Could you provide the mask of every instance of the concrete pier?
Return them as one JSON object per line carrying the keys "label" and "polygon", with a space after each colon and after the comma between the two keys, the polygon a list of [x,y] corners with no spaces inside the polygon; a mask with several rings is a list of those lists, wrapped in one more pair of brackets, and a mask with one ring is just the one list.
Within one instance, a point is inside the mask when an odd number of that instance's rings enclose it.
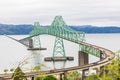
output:
{"label": "concrete pier", "polygon": [[36,50],[47,50],[47,48],[29,48],[26,50],[33,50],[31,51]]}
{"label": "concrete pier", "polygon": [[62,74],[64,74],[64,80],[67,80],[67,72],[66,71]]}
{"label": "concrete pier", "polygon": [[99,72],[99,76],[103,76],[105,73],[104,67],[106,66],[100,66],[100,70],[104,70],[100,73]]}
{"label": "concrete pier", "polygon": [[29,41],[29,48],[26,50],[33,50],[31,51],[36,50],[46,50],[48,48],[34,48],[33,45],[33,40],[31,38]]}
{"label": "concrete pier", "polygon": [[104,52],[103,54],[101,50],[100,55],[100,59],[101,61],[104,57],[105,58]]}
{"label": "concrete pier", "polygon": [[81,51],[79,51],[78,54],[78,65],[80,66],[85,65],[89,63],[89,59],[88,54],[85,53]]}
{"label": "concrete pier", "polygon": [[34,80],[34,76],[30,78],[32,79],[30,80]]}
{"label": "concrete pier", "polygon": [[85,69],[83,70],[82,71],[82,80],[86,80],[86,78],[88,74],[89,69]]}
{"label": "concrete pier", "polygon": [[60,79],[58,80],[67,80],[67,71],[62,72],[64,73],[60,73]]}
{"label": "concrete pier", "polygon": [[63,73],[61,73],[60,76],[60,80],[62,80],[62,77]]}
{"label": "concrete pier", "polygon": [[33,48],[33,40],[31,38],[29,41],[29,48]]}
{"label": "concrete pier", "polygon": [[64,61],[69,60],[70,61],[74,60],[74,57],[48,57],[44,58],[44,61]]}

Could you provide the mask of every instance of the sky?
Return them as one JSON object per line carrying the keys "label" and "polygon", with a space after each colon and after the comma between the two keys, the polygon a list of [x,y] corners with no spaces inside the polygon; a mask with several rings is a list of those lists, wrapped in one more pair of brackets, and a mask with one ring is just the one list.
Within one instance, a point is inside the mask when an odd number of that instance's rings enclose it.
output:
{"label": "sky", "polygon": [[59,15],[62,16],[67,25],[87,25],[104,26],[120,26],[120,0],[0,0],[0,23],[5,24],[34,24],[34,22],[40,22],[41,25],[50,25],[52,22],[54,18],[54,17]]}

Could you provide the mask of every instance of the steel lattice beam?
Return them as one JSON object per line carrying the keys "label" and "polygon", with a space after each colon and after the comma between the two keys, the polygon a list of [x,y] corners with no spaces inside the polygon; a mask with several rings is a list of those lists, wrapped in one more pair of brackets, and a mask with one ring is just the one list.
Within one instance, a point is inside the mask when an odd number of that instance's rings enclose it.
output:
{"label": "steel lattice beam", "polygon": [[62,16],[56,16],[51,25],[52,26],[47,27],[49,28],[44,28],[40,27],[39,23],[38,22],[34,24],[36,25],[33,25],[37,27],[35,28],[34,28],[30,34],[30,36],[26,38],[20,40],[21,42],[25,42],[35,36],[41,35],[44,34],[52,35],[66,40],[76,43],[80,45],[81,45],[81,50],[86,53],[91,54],[97,57],[100,57],[100,51],[96,49],[91,47],[91,46],[82,45],[81,42],[85,41],[85,33],[83,32],[76,31],[67,26],[65,22],[63,20]]}
{"label": "steel lattice beam", "polygon": [[57,57],[55,56],[59,57],[58,56],[62,57],[66,57],[64,46],[63,39],[58,37],[56,37],[54,45],[53,53],[53,57]]}

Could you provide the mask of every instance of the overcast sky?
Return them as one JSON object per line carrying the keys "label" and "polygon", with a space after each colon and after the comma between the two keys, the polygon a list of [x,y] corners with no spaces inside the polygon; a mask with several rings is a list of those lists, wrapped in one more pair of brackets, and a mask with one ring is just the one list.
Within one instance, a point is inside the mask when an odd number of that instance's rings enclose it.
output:
{"label": "overcast sky", "polygon": [[39,21],[41,25],[49,25],[51,24],[53,20],[56,15],[60,15],[63,16],[65,22],[69,25],[91,25],[104,26],[108,25],[107,26],[113,25],[111,26],[120,26],[120,0],[0,0],[0,23],[15,24],[32,24],[36,21]]}

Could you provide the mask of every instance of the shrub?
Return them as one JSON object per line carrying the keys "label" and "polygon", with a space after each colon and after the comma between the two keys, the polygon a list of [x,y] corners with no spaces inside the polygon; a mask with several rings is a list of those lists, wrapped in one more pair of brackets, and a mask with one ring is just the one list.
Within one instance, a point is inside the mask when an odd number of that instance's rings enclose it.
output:
{"label": "shrub", "polygon": [[45,77],[43,76],[38,76],[38,78],[37,76],[35,80],[44,80]]}
{"label": "shrub", "polygon": [[45,77],[44,80],[57,80],[57,78],[56,77],[52,75],[49,75]]}

